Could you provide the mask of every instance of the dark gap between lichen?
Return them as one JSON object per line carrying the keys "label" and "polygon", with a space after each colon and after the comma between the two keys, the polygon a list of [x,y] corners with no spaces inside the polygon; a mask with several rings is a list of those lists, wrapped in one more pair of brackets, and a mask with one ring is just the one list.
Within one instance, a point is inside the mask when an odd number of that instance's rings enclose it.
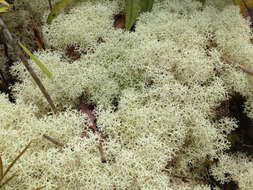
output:
{"label": "dark gap between lichen", "polygon": [[228,135],[228,139],[231,143],[231,148],[227,151],[231,153],[239,152],[243,152],[247,154],[252,155],[253,153],[253,121],[249,118],[245,112],[244,113],[245,107],[246,97],[245,97],[240,94],[236,92],[230,97],[230,99],[229,100],[221,102],[219,106],[216,109],[216,115],[215,120],[219,120],[223,118],[224,117],[228,117],[235,118],[237,121],[238,128],[237,129],[233,131]]}

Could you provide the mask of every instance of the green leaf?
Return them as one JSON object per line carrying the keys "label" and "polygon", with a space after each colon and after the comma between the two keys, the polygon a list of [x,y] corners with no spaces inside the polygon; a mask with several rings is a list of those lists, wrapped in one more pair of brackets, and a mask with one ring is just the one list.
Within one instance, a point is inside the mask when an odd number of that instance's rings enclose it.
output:
{"label": "green leaf", "polygon": [[202,7],[205,7],[206,5],[206,0],[197,0],[200,1],[202,3]]}
{"label": "green leaf", "polygon": [[10,8],[6,7],[0,7],[0,13],[7,12],[8,12],[8,9]]}
{"label": "green leaf", "polygon": [[11,6],[8,4],[9,3],[4,0],[0,0],[0,4],[2,4],[7,7],[9,8]]}
{"label": "green leaf", "polygon": [[154,3],[154,0],[142,0],[140,1],[141,3],[141,12],[144,12],[151,11]]}
{"label": "green leaf", "polygon": [[61,0],[61,1],[55,4],[47,19],[47,24],[51,24],[54,18],[55,18],[59,15],[62,10],[63,9],[65,8],[73,2],[76,0]]}
{"label": "green leaf", "polygon": [[0,13],[7,12],[8,12],[8,11],[10,7],[10,5],[4,0],[0,0],[0,4],[4,5],[2,6],[0,6]]}
{"label": "green leaf", "polygon": [[45,67],[47,66],[43,66],[45,65],[33,55],[21,42],[18,42],[19,46],[20,45],[27,55],[31,56],[30,57],[40,68],[48,77],[49,78],[53,77],[52,76],[52,73]]}
{"label": "green leaf", "polygon": [[126,26],[126,29],[129,30],[131,29],[135,22],[137,17],[138,17],[140,9],[140,1],[142,0],[126,0],[126,24],[125,22]]}

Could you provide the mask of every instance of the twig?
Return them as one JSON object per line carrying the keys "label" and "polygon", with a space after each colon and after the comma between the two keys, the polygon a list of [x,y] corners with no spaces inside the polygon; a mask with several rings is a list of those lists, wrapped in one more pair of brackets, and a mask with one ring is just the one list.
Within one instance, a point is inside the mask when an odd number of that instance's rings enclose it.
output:
{"label": "twig", "polygon": [[[230,64],[234,65],[234,66],[239,68],[250,75],[252,75],[253,77],[253,69],[248,68],[240,64],[233,61],[227,56],[223,54],[220,52],[219,51],[220,55],[220,58],[227,63]],[[207,47],[208,50],[210,50],[216,47],[217,46],[211,45],[213,44],[208,44]]]}
{"label": "twig", "polygon": [[[103,147],[102,142],[103,144],[104,140],[106,137],[99,132],[97,127],[96,124],[96,118],[92,111],[87,104],[81,103],[80,102],[79,109],[83,112],[81,113],[87,114],[88,118],[89,119],[91,124],[90,125],[88,123],[84,123],[85,127],[87,125],[89,125],[89,130],[90,129],[92,130],[94,134],[98,134],[100,137],[100,139],[98,138],[95,139],[100,142],[98,146],[99,152],[101,156],[101,161],[102,163],[106,163],[106,158],[103,151]],[[85,131],[82,133],[82,137],[88,137],[89,139],[89,136]]]}
{"label": "twig", "polygon": [[102,163],[106,163],[106,159],[103,151],[102,142],[104,142],[100,140],[99,142],[99,146],[98,147],[101,157],[101,161]]}
{"label": "twig", "polygon": [[43,137],[54,144],[61,147],[64,147],[64,144],[61,143],[51,137],[49,137],[49,136],[44,134]]}
{"label": "twig", "polygon": [[179,178],[180,179],[185,183],[187,183],[191,181],[197,181],[202,182],[206,184],[212,184],[212,182],[206,179],[199,178],[193,177],[182,176],[176,175],[172,175],[172,177]]}
{"label": "twig", "polygon": [[73,164],[73,168],[74,182],[75,180],[74,184],[74,188],[73,189],[77,190],[81,189],[79,187],[78,178],[78,174],[77,169],[79,168],[80,164],[80,159],[78,158],[75,162],[74,166]]}
{"label": "twig", "polygon": [[48,0],[49,4],[50,10],[52,10],[52,5],[51,0]]}
{"label": "twig", "polygon": [[221,59],[225,61],[226,63],[231,64],[239,68],[250,75],[252,75],[253,77],[253,70],[242,65],[238,63],[233,62],[229,57],[223,54],[221,54]]}
{"label": "twig", "polygon": [[36,83],[47,100],[50,105],[52,109],[55,114],[57,113],[57,110],[50,96],[43,85],[40,80],[35,73],[28,63],[27,59],[24,55],[22,51],[20,49],[16,41],[12,36],[7,27],[1,18],[0,19],[0,32],[2,29],[2,31],[7,42],[13,48],[17,55],[19,57],[26,68]]}
{"label": "twig", "polygon": [[253,146],[252,145],[242,144],[243,147],[251,148],[252,150]]}

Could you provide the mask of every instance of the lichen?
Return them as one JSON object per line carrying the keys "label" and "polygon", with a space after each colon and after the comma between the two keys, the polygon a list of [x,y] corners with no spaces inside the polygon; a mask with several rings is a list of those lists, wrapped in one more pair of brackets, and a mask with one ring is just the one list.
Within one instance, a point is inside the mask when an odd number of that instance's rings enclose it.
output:
{"label": "lichen", "polygon": [[[220,4],[218,0],[211,3],[202,11],[200,2],[184,0],[177,1],[167,0],[156,1],[153,11],[141,14],[137,21],[134,32],[113,29],[113,16],[122,10],[120,1],[98,0],[100,1],[82,1],[75,7],[57,17],[50,26],[44,23],[43,30],[45,39],[49,46],[53,46],[54,50],[39,51],[34,54],[49,68],[54,75],[53,79],[49,79],[30,61],[31,65],[39,76],[60,111],[58,115],[52,115],[49,105],[21,64],[17,63],[12,70],[22,82],[13,86],[16,103],[10,104],[4,94],[0,96],[1,113],[0,118],[1,125],[0,144],[6,166],[15,155],[18,147],[23,147],[29,140],[34,140],[34,144],[14,168],[19,172],[19,176],[11,181],[7,189],[31,189],[45,184],[46,189],[73,189],[77,185],[82,189],[178,189],[182,190],[193,189],[211,189],[211,185],[204,182],[209,180],[198,180],[207,160],[218,165],[210,165],[213,177],[222,183],[232,180],[237,182],[240,189],[253,189],[252,170],[239,170],[240,163],[245,163],[244,169],[252,165],[252,160],[244,156],[230,155],[224,153],[230,149],[230,143],[227,136],[238,127],[236,119],[227,116],[216,118],[216,109],[235,92],[247,97],[247,108],[245,112],[252,117],[252,102],[251,83],[245,73],[220,59],[221,54],[225,54],[246,67],[252,67],[253,47],[250,43],[251,36],[249,22],[240,15],[238,8],[231,5]],[[84,124],[85,117],[73,109],[81,102],[94,105],[98,131],[107,136],[103,145],[107,163],[101,163],[99,152],[97,148],[99,135],[91,132]],[[66,48],[73,46],[80,52],[87,51],[80,58],[71,63],[66,58]],[[41,138],[43,134],[50,135],[66,145],[63,149]],[[84,127],[89,137],[81,137]],[[211,44],[216,44],[213,49],[205,48]],[[186,176],[188,183],[184,182]],[[231,174],[227,178],[226,173]]]}

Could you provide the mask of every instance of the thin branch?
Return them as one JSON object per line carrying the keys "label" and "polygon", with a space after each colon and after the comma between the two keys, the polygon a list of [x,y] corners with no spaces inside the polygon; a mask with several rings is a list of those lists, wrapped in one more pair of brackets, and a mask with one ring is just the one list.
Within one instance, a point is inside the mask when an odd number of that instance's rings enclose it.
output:
{"label": "thin branch", "polygon": [[2,31],[7,42],[13,48],[17,55],[19,57],[26,68],[36,83],[47,100],[50,105],[52,109],[55,114],[57,113],[57,110],[50,96],[43,85],[40,80],[35,73],[28,63],[28,61],[24,54],[23,53],[20,49],[16,41],[12,36],[7,27],[1,18],[0,19],[0,32],[2,29]]}
{"label": "thin branch", "polygon": [[102,141],[100,139],[98,147],[101,157],[101,161],[102,163],[106,163],[106,159],[104,154],[102,145]]}
{"label": "thin branch", "polygon": [[44,134],[43,137],[54,144],[61,147],[64,147],[64,144],[61,143],[51,137],[49,137],[49,136]]}
{"label": "thin branch", "polygon": [[51,0],[48,0],[50,9],[52,12],[52,5]]}
{"label": "thin branch", "polygon": [[221,54],[221,59],[225,61],[226,63],[231,64],[239,68],[250,75],[252,75],[253,77],[253,70],[242,65],[238,63],[234,62],[227,56],[223,54]]}
{"label": "thin branch", "polygon": [[190,180],[201,181],[207,183],[208,183],[208,181],[204,179],[198,178],[192,177],[194,178],[190,177],[176,175],[172,175],[172,177],[179,178],[183,180],[185,182],[189,182]]}
{"label": "thin branch", "polygon": [[[248,68],[240,64],[233,61],[226,55],[218,51],[220,54],[220,58],[225,62],[228,64],[234,65],[236,67],[240,68],[240,69],[248,74],[253,76],[253,69]],[[217,46],[211,45],[213,44],[208,44],[207,47],[208,50],[210,50],[216,47]]]}
{"label": "thin branch", "polygon": [[253,146],[252,145],[242,144],[243,147],[245,147],[253,149]]}

